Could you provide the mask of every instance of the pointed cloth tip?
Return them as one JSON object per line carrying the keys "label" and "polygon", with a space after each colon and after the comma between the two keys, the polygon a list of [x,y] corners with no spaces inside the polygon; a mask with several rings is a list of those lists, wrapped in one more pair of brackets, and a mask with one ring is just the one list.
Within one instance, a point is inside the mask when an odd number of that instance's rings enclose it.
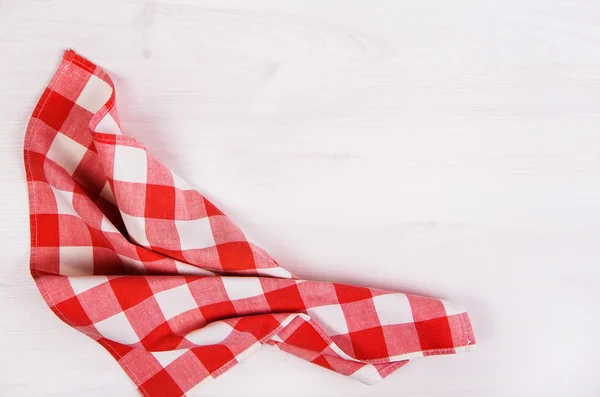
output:
{"label": "pointed cloth tip", "polygon": [[475,341],[469,318],[463,307],[439,299],[328,282],[301,280],[279,265],[209,200],[149,153],[138,141],[122,133],[116,105],[115,86],[106,72],[69,49],[36,106],[26,132],[24,152],[30,206],[31,234],[31,273],[46,303],[61,320],[99,342],[119,363],[144,396],[183,396],[226,371],[265,343],[320,366],[368,384],[376,383],[414,358],[467,351],[474,347]]}

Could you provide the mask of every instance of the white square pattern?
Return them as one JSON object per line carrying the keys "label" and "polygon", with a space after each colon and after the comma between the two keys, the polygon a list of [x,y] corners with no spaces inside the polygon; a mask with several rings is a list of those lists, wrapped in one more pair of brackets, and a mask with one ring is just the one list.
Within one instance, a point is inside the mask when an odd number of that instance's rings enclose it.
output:
{"label": "white square pattern", "polygon": [[106,200],[114,204],[116,204],[116,200],[113,193],[109,183],[107,182],[106,182],[101,192],[100,191],[100,196]]}
{"label": "white square pattern", "polygon": [[184,354],[190,350],[184,349],[177,349],[179,350],[163,351],[151,352],[155,359],[160,363],[163,368],[165,368],[171,363]]}
{"label": "white square pattern", "polygon": [[175,173],[171,171],[173,177],[174,183],[174,187],[175,187],[181,190],[191,190],[193,189],[185,180]]}
{"label": "white square pattern", "polygon": [[191,293],[186,283],[184,285],[163,291],[156,293],[154,296],[166,319],[168,320],[186,311],[198,308],[198,306]]}
{"label": "white square pattern", "polygon": [[145,230],[145,218],[140,217],[136,217],[128,215],[121,211],[122,218],[130,237],[139,245],[146,247],[150,246]]}
{"label": "white square pattern", "polygon": [[63,134],[58,132],[52,143],[47,155],[47,158],[53,161],[66,170],[72,176],[87,151],[87,148]]}
{"label": "white square pattern", "polygon": [[75,294],[79,294],[93,288],[106,282],[108,282],[108,278],[105,276],[88,276],[86,277],[72,277],[68,279],[71,286]]}
{"label": "white square pattern", "polygon": [[191,332],[185,336],[186,339],[197,346],[201,346],[217,344],[224,341],[231,333],[234,329],[229,325],[222,321],[217,321],[208,324],[202,328]]}
{"label": "white square pattern", "polygon": [[199,275],[214,276],[215,273],[199,267],[195,266],[176,260],[174,260],[177,271],[178,274],[183,275]]}
{"label": "white square pattern", "polygon": [[412,352],[394,356],[390,356],[390,362],[400,361],[405,360],[412,359],[421,358],[425,357],[422,351],[415,351],[417,352]]}
{"label": "white square pattern", "polygon": [[121,135],[121,131],[119,127],[113,117],[108,112],[100,121],[97,125],[94,130],[95,132],[108,134]]}
{"label": "white square pattern", "polygon": [[142,262],[138,260],[122,255],[118,255],[128,273],[141,274],[146,274],[147,270]]}
{"label": "white square pattern", "polygon": [[265,276],[279,278],[291,279],[292,277],[291,273],[282,267],[275,267],[273,268],[263,268],[257,269],[257,273],[262,276]]}
{"label": "white square pattern", "polygon": [[224,277],[221,278],[228,296],[232,300],[248,298],[264,294],[259,278],[253,277]]}
{"label": "white square pattern", "polygon": [[126,182],[145,183],[147,182],[147,154],[143,149],[122,145],[117,145],[115,148],[113,178],[118,181]]}
{"label": "white square pattern", "polygon": [[76,101],[76,104],[82,107],[90,112],[95,113],[108,101],[113,91],[110,85],[95,75],[91,75],[89,80]]}
{"label": "white square pattern", "polygon": [[201,249],[215,246],[215,242],[210,223],[209,218],[205,217],[197,220],[181,221],[183,220],[174,221],[180,238],[181,250],[197,249]]}
{"label": "white square pattern", "polygon": [[93,275],[94,266],[93,255],[93,248],[90,246],[63,246],[59,248],[59,271],[61,275],[72,276],[89,276]]}
{"label": "white square pattern", "polygon": [[51,186],[53,192],[56,200],[57,206],[58,214],[70,215],[79,216],[75,210],[73,204],[73,192],[63,191],[55,188]]}
{"label": "white square pattern", "polygon": [[375,306],[381,325],[404,324],[414,322],[411,307],[408,298],[405,294],[393,293],[395,294],[390,294],[380,295],[373,298],[373,302]]}
{"label": "white square pattern", "polygon": [[464,313],[467,311],[461,306],[445,300],[441,300],[442,302],[447,316],[450,316]]}
{"label": "white square pattern", "polygon": [[101,224],[101,230],[105,232],[113,232],[117,233],[120,232],[116,228],[107,217],[103,215],[102,217]]}
{"label": "white square pattern", "polygon": [[94,324],[95,327],[101,335],[116,342],[128,345],[139,342],[139,338],[132,327],[124,312],[120,312],[120,313]]}
{"label": "white square pattern", "polygon": [[333,332],[333,335],[345,334],[349,332],[343,311],[339,305],[333,304],[335,305],[329,305],[312,308],[307,309],[308,315],[329,331]]}

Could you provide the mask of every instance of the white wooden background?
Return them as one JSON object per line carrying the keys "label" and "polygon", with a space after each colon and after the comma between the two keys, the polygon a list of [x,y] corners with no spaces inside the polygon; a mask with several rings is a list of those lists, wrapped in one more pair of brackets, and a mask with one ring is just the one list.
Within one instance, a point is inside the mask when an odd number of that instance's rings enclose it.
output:
{"label": "white wooden background", "polygon": [[0,0],[0,248],[0,396],[136,396],[135,389],[113,359],[97,344],[58,321],[42,300],[28,273],[28,207],[22,159],[23,135],[30,113],[65,49],[70,47],[107,69],[115,79],[124,130],[142,141],[157,156],[213,199],[287,268],[303,277],[353,283],[438,296],[464,304],[470,311],[479,346],[474,354],[429,358],[413,362],[376,386],[365,386],[266,347],[201,391],[202,396],[423,396],[431,397],[600,396],[599,358],[600,338],[600,1],[501,0],[497,1],[314,0],[308,1],[233,0],[125,1],[36,1]]}

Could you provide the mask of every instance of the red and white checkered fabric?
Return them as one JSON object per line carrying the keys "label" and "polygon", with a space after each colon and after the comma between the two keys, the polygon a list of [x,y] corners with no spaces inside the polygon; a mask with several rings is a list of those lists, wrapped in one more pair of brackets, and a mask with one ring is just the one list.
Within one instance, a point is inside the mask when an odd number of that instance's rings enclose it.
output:
{"label": "red and white checkered fabric", "polygon": [[61,320],[96,340],[111,353],[145,396],[178,396],[188,394],[197,386],[221,374],[266,342],[308,361],[369,384],[377,382],[413,358],[469,350],[475,342],[469,319],[464,309],[443,300],[334,283],[301,280],[277,264],[266,252],[246,239],[243,232],[214,205],[151,155],[134,139],[121,134],[113,84],[106,72],[69,50],[35,108],[26,133],[25,156],[31,215],[31,272],[45,301]]}

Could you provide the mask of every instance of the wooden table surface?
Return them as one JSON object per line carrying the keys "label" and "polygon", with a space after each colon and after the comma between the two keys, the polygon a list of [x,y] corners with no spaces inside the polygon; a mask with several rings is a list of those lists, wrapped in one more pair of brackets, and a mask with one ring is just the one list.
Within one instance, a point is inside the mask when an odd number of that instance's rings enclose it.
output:
{"label": "wooden table surface", "polygon": [[123,131],[141,140],[158,157],[215,201],[283,265],[300,276],[427,294],[456,301],[469,309],[479,344],[476,353],[417,360],[375,386],[365,386],[266,346],[201,391],[200,396],[424,396],[428,397],[599,396],[598,357],[600,350],[600,1],[511,0],[507,1],[264,0],[96,1],[0,1],[0,243],[4,251],[0,273],[0,396],[136,396],[136,390],[114,360],[97,344],[60,322],[45,305],[28,273],[29,235],[27,195],[22,161],[23,133],[34,105],[58,63],[64,49],[71,48],[105,68],[116,81]]}

